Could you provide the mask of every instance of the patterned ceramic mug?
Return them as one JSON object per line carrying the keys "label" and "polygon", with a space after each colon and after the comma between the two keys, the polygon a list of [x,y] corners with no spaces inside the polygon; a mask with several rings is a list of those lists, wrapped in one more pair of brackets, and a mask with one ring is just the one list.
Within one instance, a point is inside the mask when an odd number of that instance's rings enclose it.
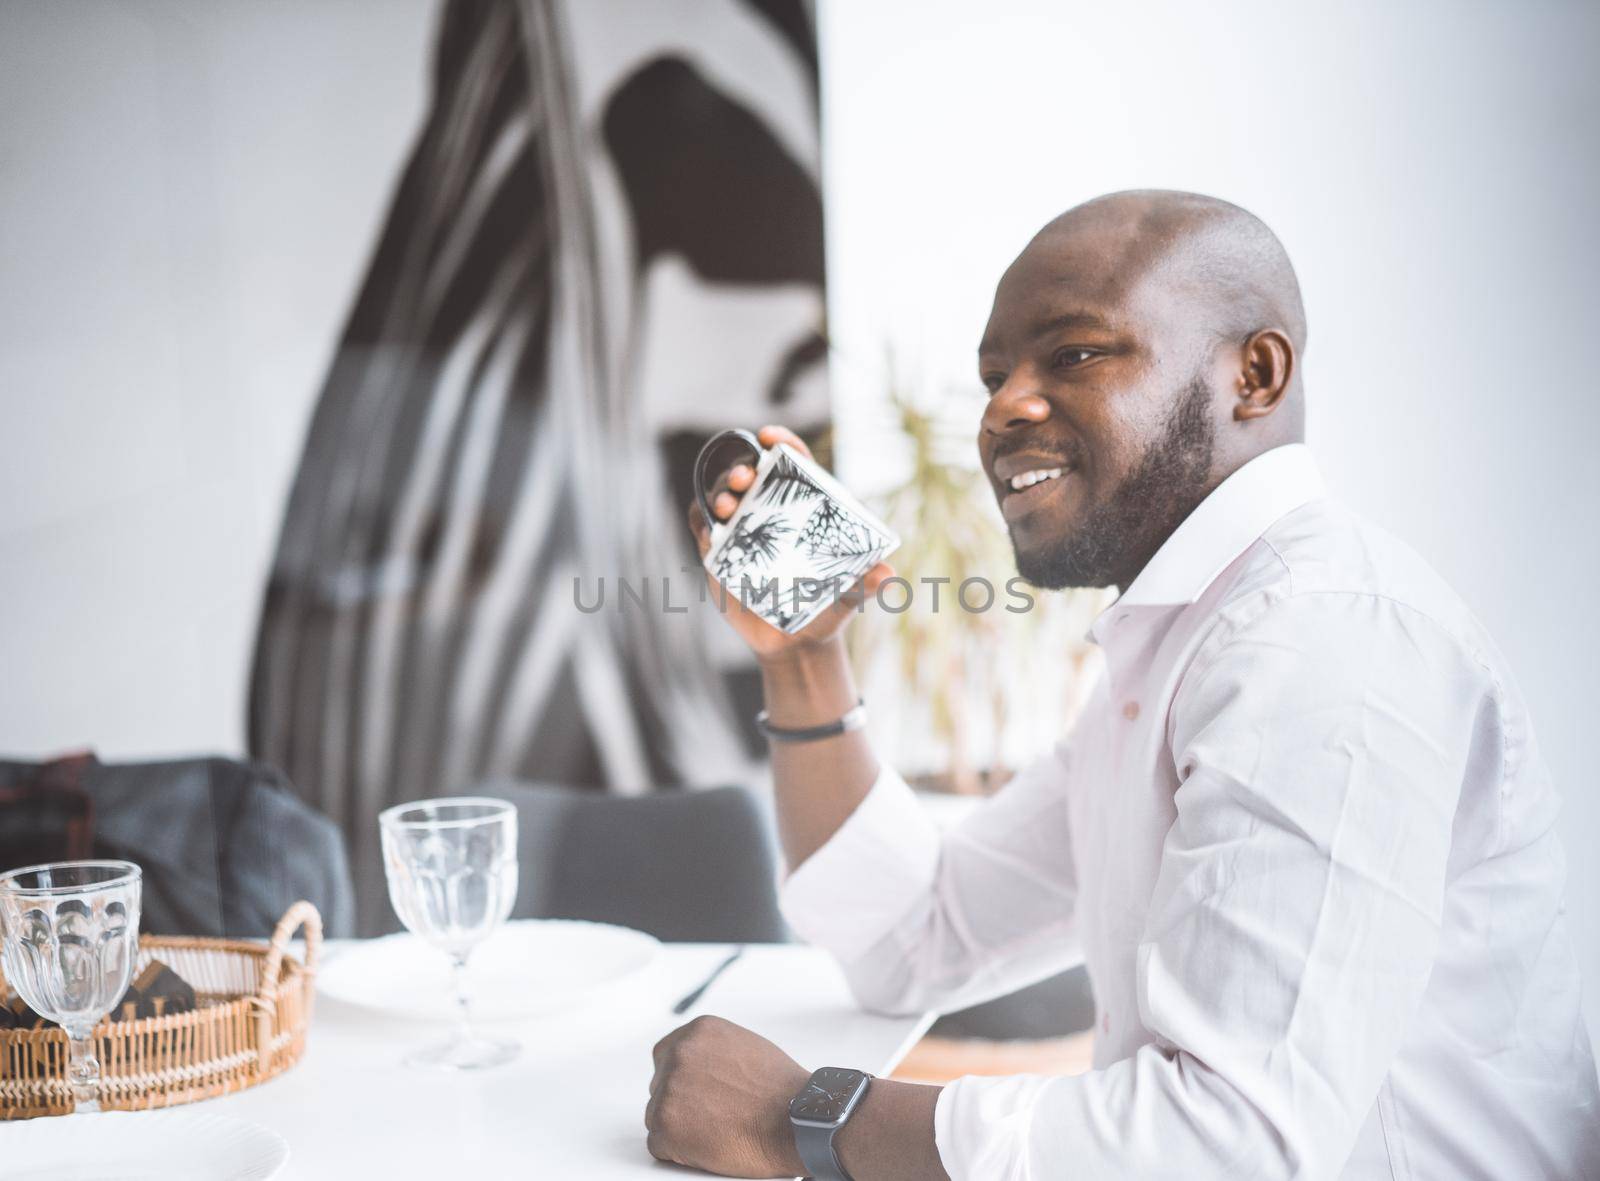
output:
{"label": "patterned ceramic mug", "polygon": [[[706,520],[712,523],[711,543],[703,564],[742,604],[785,633],[797,633],[900,544],[898,537],[819,465],[782,442],[766,450],[748,430],[725,430],[709,439],[698,454],[694,474],[695,491]],[[717,522],[705,482],[710,462],[733,441],[756,456],[755,478],[728,522]]]}

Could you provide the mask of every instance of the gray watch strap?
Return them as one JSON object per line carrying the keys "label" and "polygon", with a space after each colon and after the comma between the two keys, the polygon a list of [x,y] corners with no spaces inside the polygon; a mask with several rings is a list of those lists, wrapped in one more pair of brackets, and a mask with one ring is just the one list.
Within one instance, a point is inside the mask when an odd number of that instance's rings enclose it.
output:
{"label": "gray watch strap", "polygon": [[[792,1100],[790,1115],[797,1151],[810,1177],[817,1181],[851,1181],[850,1176],[838,1158],[834,1144],[838,1131],[845,1126],[858,1108],[873,1080],[871,1074],[848,1068],[825,1067],[813,1072],[806,1089]],[[807,1120],[806,1116],[821,1114],[813,1109],[808,1111],[805,1105],[807,1093],[813,1090],[827,1091],[828,1086],[836,1087],[847,1079],[855,1082],[843,1105],[831,1122]]]}
{"label": "gray watch strap", "polygon": [[838,1159],[833,1146],[834,1137],[843,1125],[831,1127],[809,1126],[796,1123],[794,1127],[795,1141],[798,1153],[807,1171],[807,1175],[815,1181],[852,1181]]}

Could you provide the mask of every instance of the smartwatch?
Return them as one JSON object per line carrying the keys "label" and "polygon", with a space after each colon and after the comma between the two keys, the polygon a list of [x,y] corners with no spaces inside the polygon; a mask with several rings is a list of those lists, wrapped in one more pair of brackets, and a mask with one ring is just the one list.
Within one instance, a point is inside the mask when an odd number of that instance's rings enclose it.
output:
{"label": "smartwatch", "polygon": [[813,1181],[851,1181],[834,1151],[834,1139],[865,1095],[871,1076],[861,1071],[847,1068],[827,1067],[814,1072],[803,1089],[790,1102],[789,1113],[798,1153]]}

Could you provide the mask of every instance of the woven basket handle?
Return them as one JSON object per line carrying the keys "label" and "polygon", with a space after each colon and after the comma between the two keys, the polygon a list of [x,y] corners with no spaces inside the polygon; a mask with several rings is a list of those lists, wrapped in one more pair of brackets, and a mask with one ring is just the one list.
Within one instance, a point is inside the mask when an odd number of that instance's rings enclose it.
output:
{"label": "woven basket handle", "polygon": [[306,951],[305,965],[308,971],[315,972],[323,934],[322,921],[319,912],[309,901],[301,900],[292,904],[279,921],[271,937],[266,965],[259,984],[259,997],[264,1000],[276,987],[289,940],[299,927],[304,926]]}

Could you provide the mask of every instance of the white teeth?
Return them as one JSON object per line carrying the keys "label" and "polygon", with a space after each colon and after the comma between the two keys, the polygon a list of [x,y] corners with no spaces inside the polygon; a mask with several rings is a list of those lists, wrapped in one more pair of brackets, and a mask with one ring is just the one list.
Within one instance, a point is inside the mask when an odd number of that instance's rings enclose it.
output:
{"label": "white teeth", "polygon": [[1038,469],[1019,474],[1011,478],[1010,485],[1014,491],[1019,491],[1045,480],[1060,477],[1064,470],[1060,468],[1053,469]]}

